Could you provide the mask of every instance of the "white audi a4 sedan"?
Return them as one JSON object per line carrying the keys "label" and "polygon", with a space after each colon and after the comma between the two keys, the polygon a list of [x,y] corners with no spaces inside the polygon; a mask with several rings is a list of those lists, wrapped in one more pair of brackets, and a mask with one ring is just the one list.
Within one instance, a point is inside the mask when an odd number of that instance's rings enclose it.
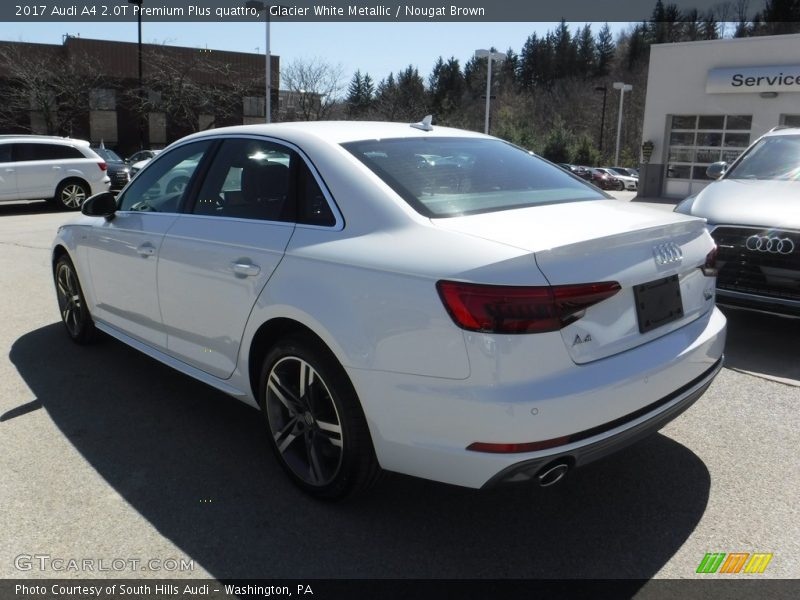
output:
{"label": "white audi a4 sedan", "polygon": [[[87,344],[99,330],[188,375],[261,409],[268,437],[280,464],[298,486],[319,498],[337,499],[365,490],[383,469],[476,489],[509,482],[556,483],[568,470],[609,454],[661,428],[700,397],[722,367],[726,320],[715,307],[715,246],[701,219],[647,208],[615,200],[554,165],[504,141],[481,134],[434,126],[428,120],[417,124],[354,122],[282,123],[217,129],[185,137],[162,152],[115,198],[102,193],[87,200],[77,221],[59,228],[51,256],[59,308],[69,337]],[[187,178],[185,186],[168,186],[176,174]]]}

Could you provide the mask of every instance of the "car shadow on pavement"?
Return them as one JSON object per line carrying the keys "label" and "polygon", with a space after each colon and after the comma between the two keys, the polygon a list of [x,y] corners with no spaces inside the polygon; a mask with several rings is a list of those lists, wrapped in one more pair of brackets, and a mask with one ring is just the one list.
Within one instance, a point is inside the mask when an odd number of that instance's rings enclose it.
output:
{"label": "car shadow on pavement", "polygon": [[398,475],[389,475],[365,496],[335,505],[308,498],[290,484],[268,449],[259,413],[108,338],[88,348],[72,345],[59,322],[27,333],[14,343],[9,358],[61,432],[100,476],[162,534],[216,578],[387,578],[651,578],[672,557],[699,523],[708,501],[711,477],[704,463],[688,449],[660,433],[612,457],[571,473],[560,485],[545,489],[521,487],[476,491]]}
{"label": "car shadow on pavement", "polygon": [[797,351],[797,341],[800,337],[800,319],[786,318],[760,313],[722,307],[728,320],[726,350],[726,367],[758,375],[762,375],[795,385],[800,386],[800,356]]}
{"label": "car shadow on pavement", "polygon": [[56,203],[43,200],[41,201],[15,202],[11,203],[4,203],[0,204],[0,218],[7,216],[15,216],[29,214],[39,214],[65,212]]}

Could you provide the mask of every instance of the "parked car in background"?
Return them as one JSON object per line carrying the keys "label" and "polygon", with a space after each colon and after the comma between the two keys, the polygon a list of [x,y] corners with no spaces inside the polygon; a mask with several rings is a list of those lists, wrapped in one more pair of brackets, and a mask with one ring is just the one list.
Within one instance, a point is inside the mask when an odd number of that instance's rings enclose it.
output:
{"label": "parked car in background", "polygon": [[624,176],[635,177],[638,181],[639,175],[638,170],[632,168],[618,167],[606,167],[609,169],[615,174]]}
{"label": "parked car in background", "polygon": [[117,155],[114,151],[101,146],[102,147],[92,147],[93,151],[106,161],[108,167],[107,170],[110,180],[110,191],[119,191],[127,184],[130,179],[130,166],[124,162],[122,158]]}
{"label": "parked car in background", "polygon": [[561,167],[581,178],[590,182],[592,177],[590,168],[588,168],[583,166],[568,164],[560,164]]}
{"label": "parked car in background", "polygon": [[[336,499],[367,489],[381,469],[477,488],[508,482],[557,483],[569,470],[611,453],[662,427],[698,399],[721,369],[726,320],[714,305],[713,243],[702,220],[620,202],[552,164],[502,140],[472,132],[432,126],[427,118],[423,123],[309,122],[220,128],[184,137],[151,161],[117,197],[102,193],[85,203],[82,218],[59,229],[51,252],[58,303],[67,334],[77,343],[89,342],[96,328],[193,377],[263,410],[265,432],[277,460],[294,483],[314,496]],[[188,184],[171,192],[169,182],[188,174]]]}
{"label": "parked car in background", "polygon": [[601,167],[600,170],[606,173],[610,176],[620,181],[624,184],[624,189],[631,191],[634,191],[638,189],[638,178],[635,178],[629,175],[620,173],[609,167]]}
{"label": "parked car in background", "polygon": [[28,135],[0,136],[0,202],[7,201],[44,199],[55,202],[64,209],[77,210],[87,197],[109,189],[110,181],[107,172],[107,163],[90,148],[89,142],[70,138]]}
{"label": "parked car in background", "polygon": [[143,150],[140,150],[134,153],[124,160],[125,162],[131,165],[142,161],[146,161],[150,159],[155,157],[162,150],[156,149],[147,149]]}
{"label": "parked car in background", "polygon": [[624,190],[625,184],[618,178],[599,168],[591,168],[592,183],[604,190],[615,190],[619,191]]}
{"label": "parked car in background", "polygon": [[800,316],[800,127],[773,130],[757,140],[729,167],[725,162],[714,163],[706,170],[709,177],[717,179],[697,194],[686,199],[675,208],[676,212],[703,217],[718,247],[719,275],[717,281],[718,303],[783,315]]}

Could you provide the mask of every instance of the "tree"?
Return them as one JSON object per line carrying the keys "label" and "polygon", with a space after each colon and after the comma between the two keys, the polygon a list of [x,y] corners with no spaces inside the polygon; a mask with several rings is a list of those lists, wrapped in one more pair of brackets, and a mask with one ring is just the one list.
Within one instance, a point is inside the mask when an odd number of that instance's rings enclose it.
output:
{"label": "tree", "polygon": [[409,65],[406,69],[398,73],[396,90],[398,101],[396,118],[400,120],[413,122],[420,121],[429,112],[428,101],[423,80],[419,73],[417,68]]}
{"label": "tree", "polygon": [[578,142],[574,149],[571,162],[578,165],[598,165],[601,161],[601,156],[595,147],[591,139],[588,135],[584,134],[579,137]]}
{"label": "tree", "polygon": [[375,102],[376,109],[380,116],[389,121],[394,121],[398,108],[399,98],[397,90],[397,85],[393,73],[390,72],[388,76],[379,83],[376,91]]}
{"label": "tree", "polygon": [[523,46],[519,58],[518,65],[517,78],[521,86],[525,89],[531,89],[535,86],[536,78],[535,66],[537,62],[538,42],[538,36],[534,33],[528,37]]}
{"label": "tree", "polygon": [[0,63],[7,74],[7,81],[0,104],[0,122],[6,126],[51,135],[75,135],[75,127],[89,111],[88,101],[93,90],[103,86],[103,80],[95,63],[87,57],[71,54],[67,57],[42,52],[30,47],[13,46],[0,51]]}
{"label": "tree", "polygon": [[[143,79],[144,94],[137,87],[126,91],[126,99],[135,112],[143,116],[152,112],[162,112],[167,118],[168,138],[174,139],[188,133],[225,124],[239,117],[244,97],[252,94],[254,89],[264,90],[264,83],[255,78],[247,78],[230,64],[216,59],[214,55],[198,52],[188,53],[180,49],[168,47],[155,47],[147,50],[143,59],[148,66]],[[213,118],[209,123],[201,124],[200,115],[209,115]]]}
{"label": "tree", "polygon": [[458,60],[452,57],[446,62],[439,57],[429,78],[429,88],[432,111],[437,123],[449,124],[450,115],[456,115],[460,110],[465,89],[465,80]]}
{"label": "tree", "polygon": [[597,55],[596,44],[589,24],[585,24],[577,38],[577,54],[576,58],[578,71],[585,76],[594,74],[597,68]]}
{"label": "tree", "polygon": [[572,136],[566,128],[563,120],[559,117],[552,127],[546,139],[542,154],[543,157],[555,163],[565,163],[569,161],[570,157],[570,148],[572,144]]}
{"label": "tree", "polygon": [[611,32],[608,23],[605,23],[599,33],[597,43],[597,65],[594,73],[601,78],[609,74],[615,55],[615,46]]}
{"label": "tree", "polygon": [[348,117],[352,119],[362,118],[367,115],[373,102],[375,92],[374,85],[370,76],[368,73],[362,76],[360,70],[357,70],[348,88],[348,93],[346,101]]}
{"label": "tree", "polygon": [[285,88],[296,96],[297,100],[299,117],[304,120],[319,120],[327,117],[335,105],[343,88],[343,70],[341,65],[332,65],[319,58],[307,59],[296,59],[292,61],[282,69],[281,75]]}

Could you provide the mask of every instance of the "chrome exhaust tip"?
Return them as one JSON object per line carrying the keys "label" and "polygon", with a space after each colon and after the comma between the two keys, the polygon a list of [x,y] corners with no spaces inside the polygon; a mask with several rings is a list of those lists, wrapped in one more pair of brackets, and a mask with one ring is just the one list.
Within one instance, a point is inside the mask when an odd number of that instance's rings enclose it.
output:
{"label": "chrome exhaust tip", "polygon": [[556,464],[546,466],[536,475],[536,479],[540,487],[549,487],[556,484],[563,479],[570,467],[568,463],[564,462],[561,462]]}

